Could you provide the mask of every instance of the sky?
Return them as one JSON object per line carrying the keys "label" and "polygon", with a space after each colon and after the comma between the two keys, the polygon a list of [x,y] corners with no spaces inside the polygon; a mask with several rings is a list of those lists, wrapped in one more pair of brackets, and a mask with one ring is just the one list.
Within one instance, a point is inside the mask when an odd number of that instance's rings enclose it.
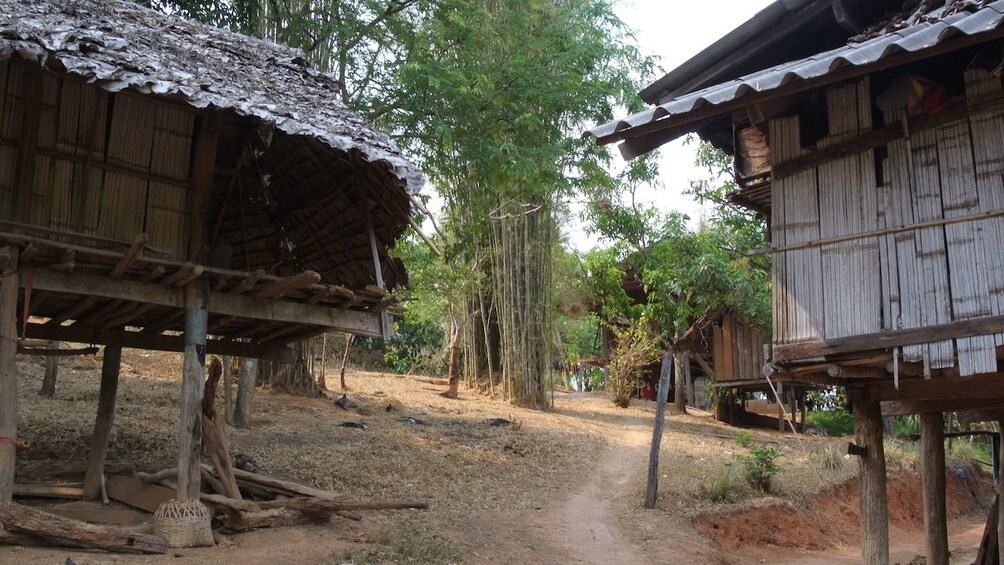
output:
{"label": "sky", "polygon": [[[716,0],[694,1],[670,0],[621,0],[615,11],[621,20],[636,31],[640,48],[644,54],[656,56],[663,71],[667,72],[678,66],[750,18],[771,3],[771,0]],[[708,174],[694,166],[696,146],[685,146],[682,138],[663,146],[660,150],[660,187],[650,185],[642,188],[635,195],[639,203],[654,203],[663,211],[678,210],[690,215],[694,222],[701,217],[701,208],[693,199],[682,194],[692,179],[704,178]],[[585,251],[600,243],[576,225],[565,226],[565,231],[571,245],[580,251]],[[608,147],[618,161],[622,160],[614,144]]]}

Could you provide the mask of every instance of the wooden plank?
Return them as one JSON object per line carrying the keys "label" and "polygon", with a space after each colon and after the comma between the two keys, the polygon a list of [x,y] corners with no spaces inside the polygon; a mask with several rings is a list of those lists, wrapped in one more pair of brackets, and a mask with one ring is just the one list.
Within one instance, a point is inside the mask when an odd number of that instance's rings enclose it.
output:
{"label": "wooden plank", "polygon": [[722,330],[723,352],[722,365],[719,377],[725,380],[735,380],[735,359],[734,326],[732,316],[724,316],[722,319]]}
{"label": "wooden plank", "polygon": [[921,470],[923,499],[926,563],[933,565],[949,565],[949,555],[946,504],[946,489],[944,427],[943,415],[940,411],[935,413],[924,413],[920,414],[921,442]]}
{"label": "wooden plank", "polygon": [[83,496],[83,489],[79,483],[72,485],[40,484],[34,484],[16,483],[13,487],[13,496],[23,498],[44,498],[67,499],[81,499]]}
{"label": "wooden plank", "polygon": [[990,396],[991,397],[954,399],[948,398],[938,398],[918,400],[901,400],[881,401],[882,417],[911,415],[922,414],[926,412],[956,412],[970,410],[987,410],[1004,409],[1004,397]]}
{"label": "wooden plank", "polygon": [[937,400],[986,399],[998,395],[987,391],[997,391],[1004,382],[1004,373],[992,373],[968,377],[963,380],[957,377],[947,376],[924,378],[901,379],[898,390],[891,379],[870,382],[848,383],[848,391],[866,395],[868,399],[878,401]]}
{"label": "wooden plank", "polygon": [[[322,326],[359,335],[381,337],[378,316],[374,313],[323,307],[287,301],[271,301],[230,293],[209,292],[208,308],[211,314],[292,323]],[[63,273],[45,269],[33,269],[33,288],[37,291],[49,291],[153,304],[181,309],[183,305],[183,289],[172,288],[161,284],[127,280],[112,280],[106,277],[81,273]]]}
{"label": "wooden plank", "polygon": [[955,321],[924,327],[894,330],[841,338],[777,345],[773,349],[775,362],[786,362],[838,354],[857,353],[965,337],[998,333],[1004,330],[1004,316],[993,316],[979,319]]}
{"label": "wooden plank", "polygon": [[[73,326],[56,326],[28,323],[26,335],[38,339],[51,339],[61,341],[161,351],[171,351],[180,352],[184,350],[183,337],[175,335],[160,335],[141,332],[101,328],[88,328]],[[208,339],[207,344],[207,354],[230,355],[271,360],[288,363],[292,361],[292,352],[283,344],[272,344],[250,343],[221,339]]]}
{"label": "wooden plank", "polygon": [[724,370],[724,341],[722,333],[722,329],[720,325],[716,324],[713,328],[713,368],[715,371],[715,375],[712,380],[721,381],[727,381],[727,378],[724,378],[718,373]]}
{"label": "wooden plank", "polygon": [[107,488],[109,498],[136,508],[152,513],[156,511],[159,506],[175,497],[175,492],[171,489],[154,484],[148,484],[136,478],[122,475],[108,477]]}
{"label": "wooden plank", "polygon": [[148,521],[149,515],[129,508],[108,505],[87,501],[75,501],[46,507],[46,511],[61,517],[73,519],[95,524],[100,524],[126,526],[136,526]]}

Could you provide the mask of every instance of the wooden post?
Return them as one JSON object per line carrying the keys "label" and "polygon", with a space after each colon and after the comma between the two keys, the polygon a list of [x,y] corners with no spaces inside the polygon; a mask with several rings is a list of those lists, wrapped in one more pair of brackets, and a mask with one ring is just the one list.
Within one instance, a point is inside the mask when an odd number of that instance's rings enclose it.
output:
{"label": "wooden post", "polygon": [[799,395],[800,411],[800,415],[801,431],[805,434],[806,426],[806,390],[802,389]]}
{"label": "wooden post", "polygon": [[778,404],[778,410],[779,432],[784,432],[785,427],[784,412],[784,391],[782,382],[778,381],[777,384],[777,396],[776,400]]}
{"label": "wooden post", "polygon": [[881,412],[879,403],[856,397],[853,401],[857,445],[864,447],[866,451],[860,458],[859,467],[862,550],[863,563],[870,565],[889,565],[889,530],[886,482],[886,470],[883,441]]}
{"label": "wooden post", "polygon": [[923,487],[924,518],[926,553],[926,563],[930,565],[949,565],[949,556],[946,506],[946,490],[944,435],[944,421],[941,413],[925,413],[920,415],[921,441],[921,471]]}
{"label": "wooden post", "polygon": [[238,386],[237,396],[234,411],[234,425],[239,428],[250,428],[250,419],[251,407],[257,374],[257,361],[252,358],[242,358],[239,363]]}
{"label": "wooden post", "polygon": [[646,496],[644,504],[645,508],[654,508],[657,500],[659,460],[660,449],[665,417],[665,410],[668,398],[669,385],[673,376],[673,356],[671,348],[663,351],[656,410],[648,470]]}
{"label": "wooden post", "polygon": [[[998,481],[998,495],[996,499],[998,506],[997,537],[998,563],[1004,564],[1004,495],[1002,485],[1004,485],[1004,477]],[[1004,446],[1004,418],[998,422],[1001,439],[1000,445]]]}
{"label": "wooden post", "polygon": [[355,336],[352,334],[346,334],[346,346],[342,357],[340,369],[340,387],[342,391],[347,391],[347,386],[345,378],[347,362],[350,354],[351,346]]}
{"label": "wooden post", "polygon": [[16,353],[17,349],[17,337],[16,322],[19,279],[17,268],[18,260],[18,253],[16,248],[5,246],[0,248],[0,308],[0,503],[11,501],[13,493],[17,432],[18,409]]}
{"label": "wooden post", "polygon": [[684,413],[686,412],[686,388],[685,377],[682,368],[683,362],[682,357],[683,353],[674,353],[673,358],[675,390],[674,403],[674,408]]}
{"label": "wooden post", "polygon": [[[45,371],[42,385],[38,395],[48,398],[54,398],[58,371],[58,356],[49,355],[45,357]],[[49,349],[59,349],[59,341],[51,341],[47,344]]]}
{"label": "wooden post", "polygon": [[198,499],[201,478],[200,473],[200,457],[202,434],[202,409],[206,355],[207,324],[208,320],[205,296],[205,283],[196,282],[186,286],[186,306],[184,340],[185,344],[180,419],[179,418],[177,497],[180,500]]}
{"label": "wooden post", "polygon": [[321,356],[321,363],[318,381],[318,387],[322,390],[327,390],[326,381],[326,337],[327,333],[322,333]]}
{"label": "wooden post", "polygon": [[232,399],[233,378],[232,371],[232,357],[225,354],[222,358],[224,387],[224,421],[230,424],[233,422]]}
{"label": "wooden post", "polygon": [[93,500],[101,497],[104,480],[104,467],[111,430],[113,425],[115,405],[121,362],[121,347],[107,346],[104,350],[97,413],[85,475],[83,491],[85,499]]}

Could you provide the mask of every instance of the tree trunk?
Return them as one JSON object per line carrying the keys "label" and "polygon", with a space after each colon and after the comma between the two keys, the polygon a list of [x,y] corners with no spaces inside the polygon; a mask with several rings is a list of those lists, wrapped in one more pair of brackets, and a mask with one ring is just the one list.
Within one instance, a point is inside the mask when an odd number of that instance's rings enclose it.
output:
{"label": "tree trunk", "polygon": [[320,354],[321,361],[319,375],[317,381],[317,386],[321,391],[327,390],[326,379],[326,337],[326,333],[322,334],[321,355]]}
{"label": "tree trunk", "polygon": [[250,428],[250,423],[251,406],[256,382],[258,364],[257,360],[250,358],[244,358],[240,360],[240,365],[237,396],[234,411],[233,421],[235,426],[239,428]]}
{"label": "tree trunk", "polygon": [[459,365],[460,355],[460,343],[461,329],[460,325],[454,322],[453,326],[453,335],[451,339],[449,369],[448,375],[449,381],[449,389],[440,395],[444,397],[454,399],[458,398],[458,393],[460,378],[460,369]]}
{"label": "tree trunk", "polygon": [[[43,382],[38,395],[48,398],[54,398],[58,369],[58,357],[50,355],[45,357],[45,370]],[[59,349],[59,341],[51,341],[47,344],[49,349]]]}

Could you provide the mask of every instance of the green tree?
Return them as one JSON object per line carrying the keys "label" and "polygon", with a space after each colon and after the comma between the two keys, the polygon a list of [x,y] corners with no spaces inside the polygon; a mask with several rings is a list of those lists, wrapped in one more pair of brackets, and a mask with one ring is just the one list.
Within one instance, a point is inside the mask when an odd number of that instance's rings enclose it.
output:
{"label": "green tree", "polygon": [[634,99],[635,83],[628,71],[644,65],[635,49],[626,46],[631,39],[606,0],[528,0],[521,2],[493,2],[486,0],[446,0],[427,4],[400,75],[404,94],[400,108],[391,115],[403,142],[418,158],[446,201],[446,222],[452,238],[446,254],[479,282],[455,299],[461,308],[481,322],[468,325],[464,335],[468,372],[500,370],[504,393],[527,406],[546,406],[543,383],[551,356],[553,250],[562,199],[582,187],[611,182],[603,164],[608,154],[576,135],[584,124],[611,118],[615,104]]}

